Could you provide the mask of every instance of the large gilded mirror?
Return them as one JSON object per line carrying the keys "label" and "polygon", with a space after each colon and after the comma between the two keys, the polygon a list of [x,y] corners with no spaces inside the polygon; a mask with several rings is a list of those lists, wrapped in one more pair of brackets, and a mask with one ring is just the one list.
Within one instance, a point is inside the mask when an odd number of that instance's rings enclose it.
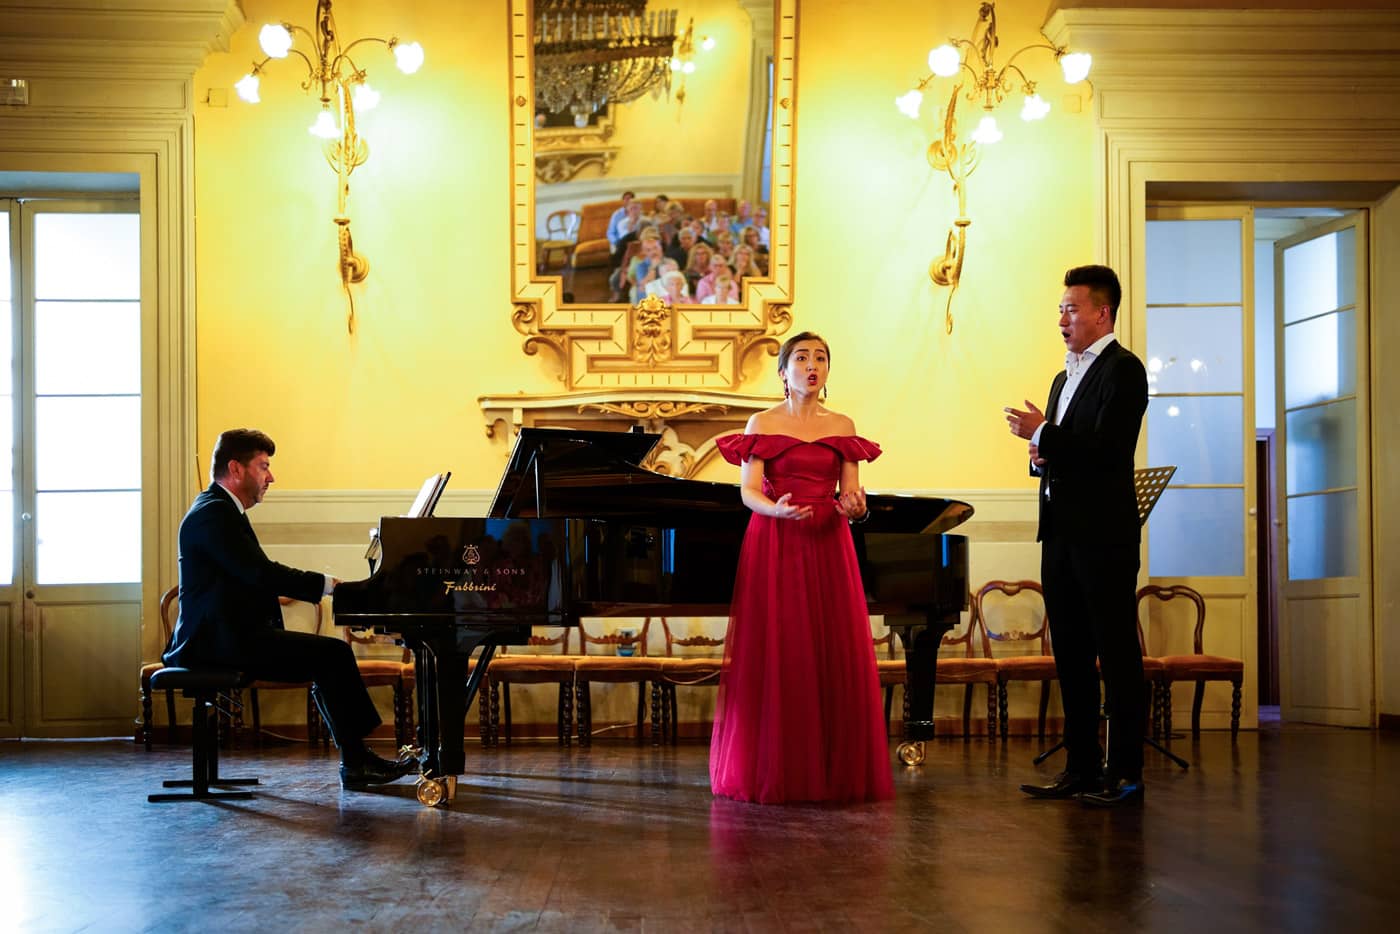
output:
{"label": "large gilded mirror", "polygon": [[[546,353],[568,393],[622,393],[628,406],[668,404],[687,392],[693,405],[719,405],[708,394],[736,394],[790,325],[793,134],[795,99],[796,0],[689,0],[688,4],[635,0],[511,0],[513,321],[526,354]],[[615,272],[634,263],[608,239],[608,229],[625,191],[633,191],[649,216],[660,193],[682,206],[669,233],[678,240],[684,214],[705,216],[707,204],[744,219],[733,225],[736,241],[766,209],[765,252],[729,289],[701,297],[696,278],[684,290],[644,289]],[[620,32],[634,49],[647,49],[652,61],[604,61],[609,43]],[[644,233],[631,252],[656,251]],[[597,91],[602,72],[612,87]]]}

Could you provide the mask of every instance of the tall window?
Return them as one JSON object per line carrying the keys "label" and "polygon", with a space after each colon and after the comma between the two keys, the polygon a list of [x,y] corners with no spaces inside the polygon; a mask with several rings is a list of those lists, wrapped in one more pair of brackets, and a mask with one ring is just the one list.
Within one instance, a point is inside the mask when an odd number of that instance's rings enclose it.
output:
{"label": "tall window", "polygon": [[[32,580],[39,585],[138,582],[141,576],[140,218],[127,204],[37,200],[22,202],[18,227],[21,250],[4,250],[8,283],[16,283],[14,300],[0,307],[19,326],[6,329],[0,352],[11,362],[7,393],[20,395],[17,407],[7,394],[0,441],[4,448],[0,479],[6,489],[3,507],[11,531],[0,575],[13,575],[14,506],[21,508],[25,563],[32,561]],[[11,335],[20,337],[11,353]]]}
{"label": "tall window", "polygon": [[0,585],[9,585],[14,579],[14,546],[16,537],[14,503],[15,496],[14,463],[15,438],[14,425],[15,406],[14,402],[15,366],[13,355],[13,333],[15,329],[14,304],[12,300],[12,240],[10,231],[13,216],[7,202],[0,201],[0,359],[7,364],[5,370],[10,378],[0,380]]}
{"label": "tall window", "polygon": [[1358,513],[1358,433],[1361,420],[1358,404],[1357,361],[1356,229],[1346,228],[1283,249],[1283,280],[1282,325],[1284,360],[1284,401],[1287,472],[1288,574],[1291,581],[1355,576],[1359,575]]}
{"label": "tall window", "polygon": [[35,417],[36,575],[39,584],[139,581],[141,453],[140,390],[139,217],[135,214],[38,213],[35,217],[34,390]]}
{"label": "tall window", "polygon": [[1147,270],[1147,365],[1150,399],[1146,421],[1148,465],[1175,465],[1178,469],[1149,522],[1149,574],[1155,577],[1237,576],[1245,573],[1244,356],[1242,221],[1238,219],[1203,219],[1195,220],[1148,220],[1146,236]]}

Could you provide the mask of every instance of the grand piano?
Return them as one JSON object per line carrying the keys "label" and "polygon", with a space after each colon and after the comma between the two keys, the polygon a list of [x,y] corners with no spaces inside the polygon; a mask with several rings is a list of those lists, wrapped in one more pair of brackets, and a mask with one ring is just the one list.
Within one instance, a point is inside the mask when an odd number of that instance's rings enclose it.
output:
{"label": "grand piano", "polygon": [[[526,644],[532,626],[575,626],[582,617],[728,616],[742,536],[749,518],[736,485],[672,478],[639,466],[660,436],[646,433],[525,428],[520,431],[486,517],[384,517],[377,528],[379,561],[366,580],[339,583],[333,595],[336,623],[397,635],[414,653],[422,756],[418,799],[429,806],[449,800],[465,764],[463,740],[466,713],[499,646]],[[938,646],[968,602],[967,538],[948,534],[974,512],[966,503],[934,497],[870,494],[868,521],[851,526],[870,613],[883,616],[905,645],[910,714],[898,755],[907,766],[924,761],[924,741],[932,738],[935,667]]]}

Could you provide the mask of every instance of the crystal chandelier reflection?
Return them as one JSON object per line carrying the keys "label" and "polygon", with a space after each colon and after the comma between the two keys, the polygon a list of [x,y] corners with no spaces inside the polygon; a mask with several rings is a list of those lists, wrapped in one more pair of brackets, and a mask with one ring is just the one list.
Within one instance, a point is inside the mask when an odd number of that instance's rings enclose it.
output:
{"label": "crystal chandelier reflection", "polygon": [[650,91],[656,96],[670,90],[677,11],[646,11],[646,0],[537,0],[534,27],[534,68],[536,108],[555,113],[570,112],[578,126],[586,126],[590,116],[606,105],[627,103]]}

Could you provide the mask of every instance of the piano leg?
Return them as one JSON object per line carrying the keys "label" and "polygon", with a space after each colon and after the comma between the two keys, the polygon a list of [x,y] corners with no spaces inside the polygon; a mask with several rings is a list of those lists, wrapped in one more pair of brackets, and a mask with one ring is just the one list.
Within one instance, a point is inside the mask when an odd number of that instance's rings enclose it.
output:
{"label": "piano leg", "polygon": [[[419,683],[419,713],[424,745],[423,772],[435,777],[462,775],[465,770],[464,735],[467,709],[478,695],[491,659],[498,644],[496,635],[491,633],[464,634],[449,630],[442,634],[422,638],[422,651],[416,652]],[[480,645],[482,652],[468,677],[462,677],[472,653]]]}
{"label": "piano leg", "polygon": [[897,620],[886,622],[899,633],[905,651],[907,706],[909,714],[904,723],[904,740],[897,749],[900,761],[909,766],[921,764],[925,756],[924,742],[934,737],[933,707],[936,678],[936,664],[938,649],[945,634],[953,628],[956,620],[941,620],[930,616],[919,622],[911,620],[902,624]]}
{"label": "piano leg", "polygon": [[427,640],[405,639],[406,643],[414,653],[420,742],[423,754],[419,769],[425,774],[441,776],[439,746],[440,724],[438,719],[437,660],[439,647],[433,646]]}
{"label": "piano leg", "polygon": [[[464,756],[461,750],[462,736],[464,732],[466,711],[478,696],[482,687],[490,661],[499,643],[493,640],[486,640],[481,643],[482,651],[465,683],[465,689],[455,707],[449,708],[460,713],[455,728],[457,739],[457,751],[458,773],[464,771]],[[487,703],[489,698],[481,698],[481,703]],[[469,654],[462,659],[465,664]]]}

